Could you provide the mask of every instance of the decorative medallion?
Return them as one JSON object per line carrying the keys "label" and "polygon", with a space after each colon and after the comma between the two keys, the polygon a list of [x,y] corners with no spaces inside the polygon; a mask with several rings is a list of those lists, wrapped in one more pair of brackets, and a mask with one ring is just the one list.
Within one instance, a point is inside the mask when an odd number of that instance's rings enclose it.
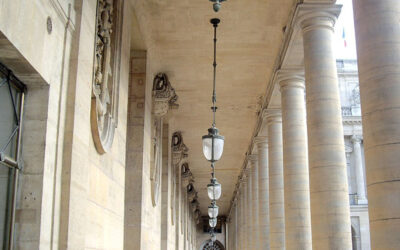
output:
{"label": "decorative medallion", "polygon": [[176,166],[180,163],[182,159],[186,158],[188,155],[188,149],[187,147],[183,142],[182,134],[179,130],[172,135],[172,154],[173,165]]}
{"label": "decorative medallion", "polygon": [[157,117],[161,117],[166,115],[170,107],[175,107],[177,106],[176,102],[178,98],[168,79],[167,75],[164,73],[158,73],[155,77],[153,83],[153,114]]}
{"label": "decorative medallion", "polygon": [[153,81],[152,98],[152,145],[150,167],[151,194],[152,198],[152,202],[153,206],[156,206],[159,199],[159,194],[161,190],[162,158],[162,137],[163,117],[167,114],[170,107],[175,107],[177,106],[176,102],[178,98],[168,79],[167,75],[164,73],[158,73],[155,77]]}
{"label": "decorative medallion", "polygon": [[189,168],[189,166],[187,162],[186,162],[181,165],[181,172],[183,183],[184,185],[188,185],[192,180],[192,174]]}
{"label": "decorative medallion", "polygon": [[194,187],[193,183],[189,183],[186,188],[187,188],[187,197],[189,201],[190,202],[191,202],[196,199],[198,198],[197,193],[197,192]]}
{"label": "decorative medallion", "polygon": [[92,90],[91,113],[91,127],[94,143],[97,150],[101,155],[109,151],[113,143],[114,133],[117,126],[119,79],[121,36],[122,15],[121,6],[123,1],[115,0],[97,0],[97,9],[94,64]]}

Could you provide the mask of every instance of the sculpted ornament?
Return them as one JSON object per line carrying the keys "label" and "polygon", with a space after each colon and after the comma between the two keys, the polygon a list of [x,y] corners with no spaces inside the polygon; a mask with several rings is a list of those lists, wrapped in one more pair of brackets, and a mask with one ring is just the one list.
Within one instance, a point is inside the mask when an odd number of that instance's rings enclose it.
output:
{"label": "sculpted ornament", "polygon": [[153,206],[156,206],[158,201],[161,185],[162,163],[162,137],[163,117],[167,114],[170,107],[175,107],[179,105],[175,104],[178,98],[168,79],[167,75],[163,73],[158,73],[155,77],[153,81],[152,98],[152,145],[150,167],[151,194],[152,198],[152,202]]}
{"label": "sculpted ornament", "polygon": [[170,107],[173,108],[179,106],[175,102],[177,101],[178,97],[175,92],[170,83],[166,74],[164,73],[158,73],[155,77],[153,83],[153,112],[154,116],[158,117],[162,117],[166,115]]}
{"label": "sculpted ornament", "polygon": [[187,196],[189,200],[189,202],[191,202],[196,199],[197,199],[197,192],[194,187],[193,183],[188,183],[190,184],[186,186],[187,192]]}
{"label": "sculpted ornament", "polygon": [[119,78],[120,50],[122,17],[118,14],[121,13],[121,5],[122,1],[116,0],[97,0],[97,9],[94,64],[92,88],[91,115],[91,127],[94,143],[98,153],[103,154],[109,151],[113,141],[115,129],[117,125]]}
{"label": "sculpted ornament", "polygon": [[151,193],[152,202],[153,206],[156,206],[159,198],[160,191],[161,185],[162,163],[162,126],[163,128],[162,122],[162,118],[153,120],[152,131],[152,146],[151,150],[150,169]]}
{"label": "sculpted ornament", "polygon": [[179,165],[183,159],[187,157],[188,155],[188,150],[187,146],[183,143],[182,133],[179,131],[173,133],[172,138],[171,144],[172,152],[172,168],[173,174],[171,175],[176,177],[177,178],[172,178],[172,185],[173,189],[171,193],[171,217],[173,225],[174,223],[174,219],[176,200],[177,194],[180,189],[176,187],[182,185],[175,182],[179,177],[180,176]]}
{"label": "sculpted ornament", "polygon": [[172,155],[173,165],[176,167],[182,160],[188,156],[188,150],[187,146],[183,143],[182,133],[179,131],[178,131],[174,133],[172,137]]}
{"label": "sculpted ornament", "polygon": [[184,186],[185,185],[187,185],[192,182],[192,178],[193,178],[191,171],[190,171],[188,163],[187,164],[186,162],[182,164],[181,169],[181,173]]}

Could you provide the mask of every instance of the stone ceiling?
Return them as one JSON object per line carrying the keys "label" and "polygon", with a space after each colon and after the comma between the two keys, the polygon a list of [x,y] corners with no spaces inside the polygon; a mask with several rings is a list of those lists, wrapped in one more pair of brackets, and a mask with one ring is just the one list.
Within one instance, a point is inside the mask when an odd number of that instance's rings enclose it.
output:
{"label": "stone ceiling", "polygon": [[217,59],[217,126],[225,137],[225,149],[222,158],[216,165],[216,176],[222,185],[223,192],[222,197],[218,203],[221,209],[220,214],[227,214],[238,175],[247,151],[256,122],[260,99],[265,94],[283,38],[283,28],[287,23],[291,11],[294,7],[296,0],[230,0],[223,2],[221,11],[216,14],[212,11],[212,4],[207,0],[138,0],[132,1],[146,48],[152,55],[152,70],[166,72],[179,97],[179,109],[174,112],[174,126],[183,132],[184,141],[189,149],[189,166],[195,178],[195,186],[198,192],[202,213],[206,215],[206,209],[210,202],[206,193],[206,187],[210,178],[210,165],[202,155],[201,136],[207,133],[207,129],[211,126],[212,115],[210,110],[212,89],[213,31],[209,19],[219,17],[221,22],[218,32]]}

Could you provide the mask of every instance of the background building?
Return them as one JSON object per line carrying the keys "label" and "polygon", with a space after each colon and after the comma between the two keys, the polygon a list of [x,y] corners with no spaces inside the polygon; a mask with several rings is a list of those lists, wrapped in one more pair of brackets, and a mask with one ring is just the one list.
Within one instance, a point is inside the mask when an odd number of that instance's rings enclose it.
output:
{"label": "background building", "polygon": [[357,60],[337,60],[339,86],[341,98],[343,126],[344,130],[345,148],[347,167],[347,171],[349,187],[350,212],[351,216],[353,249],[371,249],[370,244],[368,206],[367,193],[365,175],[365,168],[364,147],[362,134],[361,113],[360,97],[358,75],[357,64]]}

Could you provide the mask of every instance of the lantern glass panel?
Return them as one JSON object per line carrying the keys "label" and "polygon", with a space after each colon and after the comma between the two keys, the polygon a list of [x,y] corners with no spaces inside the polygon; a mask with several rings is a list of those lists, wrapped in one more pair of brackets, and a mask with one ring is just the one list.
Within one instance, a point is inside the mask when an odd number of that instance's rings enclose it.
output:
{"label": "lantern glass panel", "polygon": [[[205,157],[208,161],[217,161],[221,158],[223,151],[224,144],[224,140],[222,136],[208,135],[210,136],[204,136],[203,139],[203,153]],[[212,142],[214,139],[214,158],[212,158]]]}
{"label": "lantern glass panel", "polygon": [[221,188],[221,184],[219,184],[216,180],[215,183],[208,184],[207,187],[208,197],[212,200],[216,200],[220,199],[222,191]]}
{"label": "lantern glass panel", "polygon": [[216,218],[218,215],[219,207],[216,205],[213,204],[209,206],[208,209],[208,214],[210,218]]}
{"label": "lantern glass panel", "polygon": [[210,227],[214,228],[216,226],[217,222],[217,218],[211,218],[210,217],[209,222]]}

